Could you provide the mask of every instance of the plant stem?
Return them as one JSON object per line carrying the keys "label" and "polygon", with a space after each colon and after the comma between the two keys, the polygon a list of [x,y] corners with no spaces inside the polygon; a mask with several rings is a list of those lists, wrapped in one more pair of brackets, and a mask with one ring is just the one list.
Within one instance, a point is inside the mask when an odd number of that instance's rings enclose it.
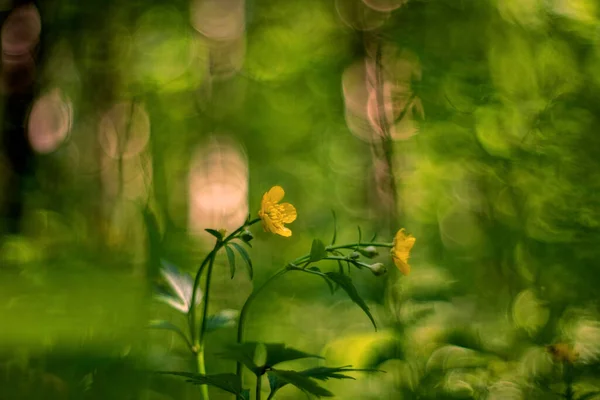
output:
{"label": "plant stem", "polygon": [[[188,313],[188,320],[191,340],[193,344],[191,350],[195,354],[198,373],[205,375],[206,371],[204,355],[204,347],[208,310],[210,291],[210,287],[212,272],[216,255],[220,249],[237,236],[243,229],[256,223],[261,220],[257,218],[241,226],[225,238],[217,240],[213,249],[206,257],[203,261],[196,274],[194,281],[190,306]],[[202,319],[199,334],[196,334],[196,298],[201,276],[207,265],[208,267],[205,285],[202,312]],[[207,385],[200,385],[203,400],[209,400],[209,395]]]}
{"label": "plant stem", "polygon": [[256,391],[255,400],[260,400],[261,398],[262,377],[263,376],[257,376],[256,387]]}
{"label": "plant stem", "polygon": [[[279,270],[273,275],[262,285],[253,291],[250,295],[246,300],[240,312],[238,325],[237,338],[237,343],[239,344],[243,342],[244,327],[247,314],[250,305],[255,298],[268,284],[284,274],[289,271],[289,267],[285,266]],[[236,373],[240,380],[242,379],[242,364],[239,362],[237,362],[236,367]]]}
{"label": "plant stem", "polygon": [[[204,356],[204,350],[203,346],[199,346],[201,347],[196,351],[196,359],[197,369],[199,374],[206,375],[206,372]],[[201,397],[204,400],[208,400],[209,396],[208,385],[204,384],[205,385],[200,385]]]}
{"label": "plant stem", "polygon": [[393,247],[392,243],[370,242],[364,242],[360,243],[355,243],[333,246],[327,246],[325,250],[330,251],[340,249],[352,249],[358,247],[372,246],[376,247],[380,247],[389,248]]}

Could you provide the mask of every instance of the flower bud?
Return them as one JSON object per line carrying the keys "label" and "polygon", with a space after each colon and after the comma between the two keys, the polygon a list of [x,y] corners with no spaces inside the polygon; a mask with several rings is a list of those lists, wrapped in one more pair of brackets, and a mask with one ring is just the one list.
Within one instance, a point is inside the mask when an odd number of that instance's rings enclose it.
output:
{"label": "flower bud", "polygon": [[246,229],[241,233],[240,237],[245,243],[249,243],[254,237],[252,233],[252,232],[247,229]]}
{"label": "flower bud", "polygon": [[379,276],[384,275],[387,271],[387,269],[384,264],[380,263],[376,263],[369,266],[369,267],[371,271],[375,276]]}
{"label": "flower bud", "polygon": [[227,232],[226,229],[220,229],[219,228],[218,233],[221,234],[222,239],[223,238],[225,237]]}
{"label": "flower bud", "polygon": [[360,254],[358,252],[354,251],[348,255],[348,258],[354,260],[358,259],[360,256]]}
{"label": "flower bud", "polygon": [[379,254],[375,246],[368,246],[363,249],[359,250],[362,255],[366,257],[371,259],[375,257]]}

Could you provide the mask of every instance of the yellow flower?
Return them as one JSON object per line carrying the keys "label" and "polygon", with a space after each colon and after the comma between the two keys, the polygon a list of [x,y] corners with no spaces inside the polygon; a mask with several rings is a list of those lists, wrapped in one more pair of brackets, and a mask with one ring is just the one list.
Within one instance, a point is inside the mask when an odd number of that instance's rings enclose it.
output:
{"label": "yellow flower", "polygon": [[297,217],[297,213],[295,207],[289,203],[278,204],[283,198],[285,193],[282,187],[278,186],[273,186],[268,192],[264,194],[261,203],[261,207],[258,213],[265,231],[277,234],[285,237],[289,237],[293,234],[290,229],[285,227],[283,223],[292,223]]}
{"label": "yellow flower", "polygon": [[416,240],[412,235],[405,233],[404,227],[397,232],[393,241],[393,246],[391,250],[391,255],[394,262],[403,275],[408,275],[410,272],[410,267],[408,263],[408,260],[410,256],[410,252]]}

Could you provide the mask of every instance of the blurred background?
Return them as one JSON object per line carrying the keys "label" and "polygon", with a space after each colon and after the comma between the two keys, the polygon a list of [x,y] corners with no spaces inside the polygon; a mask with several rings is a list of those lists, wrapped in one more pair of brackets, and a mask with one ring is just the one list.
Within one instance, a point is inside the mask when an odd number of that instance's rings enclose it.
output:
{"label": "blurred background", "polygon": [[[377,260],[389,266],[385,278],[355,271],[352,277],[381,327],[376,333],[363,313],[340,292],[332,296],[323,282],[291,274],[258,298],[251,313],[247,339],[283,343],[326,357],[328,365],[381,369],[387,373],[356,375],[357,380],[324,383],[340,399],[600,399],[600,317],[599,312],[600,194],[600,4],[594,0],[240,0],[114,1],[40,0],[36,2],[1,0],[0,143],[0,399],[116,399],[164,400],[200,398],[198,389],[180,379],[153,376],[148,370],[193,370],[195,365],[174,333],[146,329],[150,319],[160,318],[185,327],[185,319],[151,297],[162,258],[193,274],[213,243],[204,228],[233,230],[259,209],[262,193],[278,183],[299,212],[289,239],[267,234],[256,224],[252,253],[258,285],[284,263],[308,252],[313,238],[329,241],[333,230],[332,209],[338,214],[338,242],[356,241],[358,224],[367,238],[374,233],[387,242],[401,226],[417,238],[411,259],[412,274],[402,277],[385,251]],[[225,256],[217,258],[212,296],[215,310],[240,308],[253,286],[242,272],[231,281]],[[232,326],[208,337],[208,373],[232,372],[235,365],[214,355],[236,336]],[[306,396],[292,386],[280,390],[277,399],[300,399]],[[211,388],[211,399],[232,398]]]}

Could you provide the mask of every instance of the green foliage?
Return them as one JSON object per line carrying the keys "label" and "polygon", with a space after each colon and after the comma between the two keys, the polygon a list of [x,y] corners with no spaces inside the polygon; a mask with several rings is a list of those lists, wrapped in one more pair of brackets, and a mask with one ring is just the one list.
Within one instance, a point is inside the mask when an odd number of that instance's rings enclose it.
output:
{"label": "green foliage", "polygon": [[[192,300],[193,282],[192,278],[188,273],[182,272],[175,266],[163,260],[162,263],[161,273],[168,286],[168,291],[164,291],[160,292],[156,295],[156,299],[167,304],[177,311],[184,313],[188,312]],[[198,288],[196,299],[196,305],[200,303],[202,295]]]}
{"label": "green foliage", "polygon": [[321,240],[317,239],[314,239],[312,243],[310,254],[310,258],[309,261],[312,262],[317,262],[321,260],[326,257],[327,257],[327,252],[324,244]]}
{"label": "green foliage", "polygon": [[229,373],[208,375],[193,373],[170,371],[158,371],[157,374],[180,376],[186,378],[186,382],[196,385],[210,385],[221,389],[232,394],[236,395],[239,400],[248,400],[250,399],[248,390],[244,390],[238,376]]}
{"label": "green foliage", "polygon": [[252,262],[250,257],[247,251],[240,245],[234,242],[229,243],[236,249],[245,262],[246,265],[248,269],[248,272],[250,279],[253,279],[253,275],[254,275]]}
{"label": "green foliage", "polygon": [[365,302],[360,295],[352,282],[352,279],[347,275],[336,272],[327,272],[326,277],[335,283],[345,291],[352,301],[356,303],[365,313],[368,317],[373,325],[373,326],[377,331],[377,326],[368,306]]}
{"label": "green foliage", "polygon": [[226,244],[225,248],[230,268],[231,278],[232,279],[234,278],[235,274],[235,255],[232,249],[227,245]]}

